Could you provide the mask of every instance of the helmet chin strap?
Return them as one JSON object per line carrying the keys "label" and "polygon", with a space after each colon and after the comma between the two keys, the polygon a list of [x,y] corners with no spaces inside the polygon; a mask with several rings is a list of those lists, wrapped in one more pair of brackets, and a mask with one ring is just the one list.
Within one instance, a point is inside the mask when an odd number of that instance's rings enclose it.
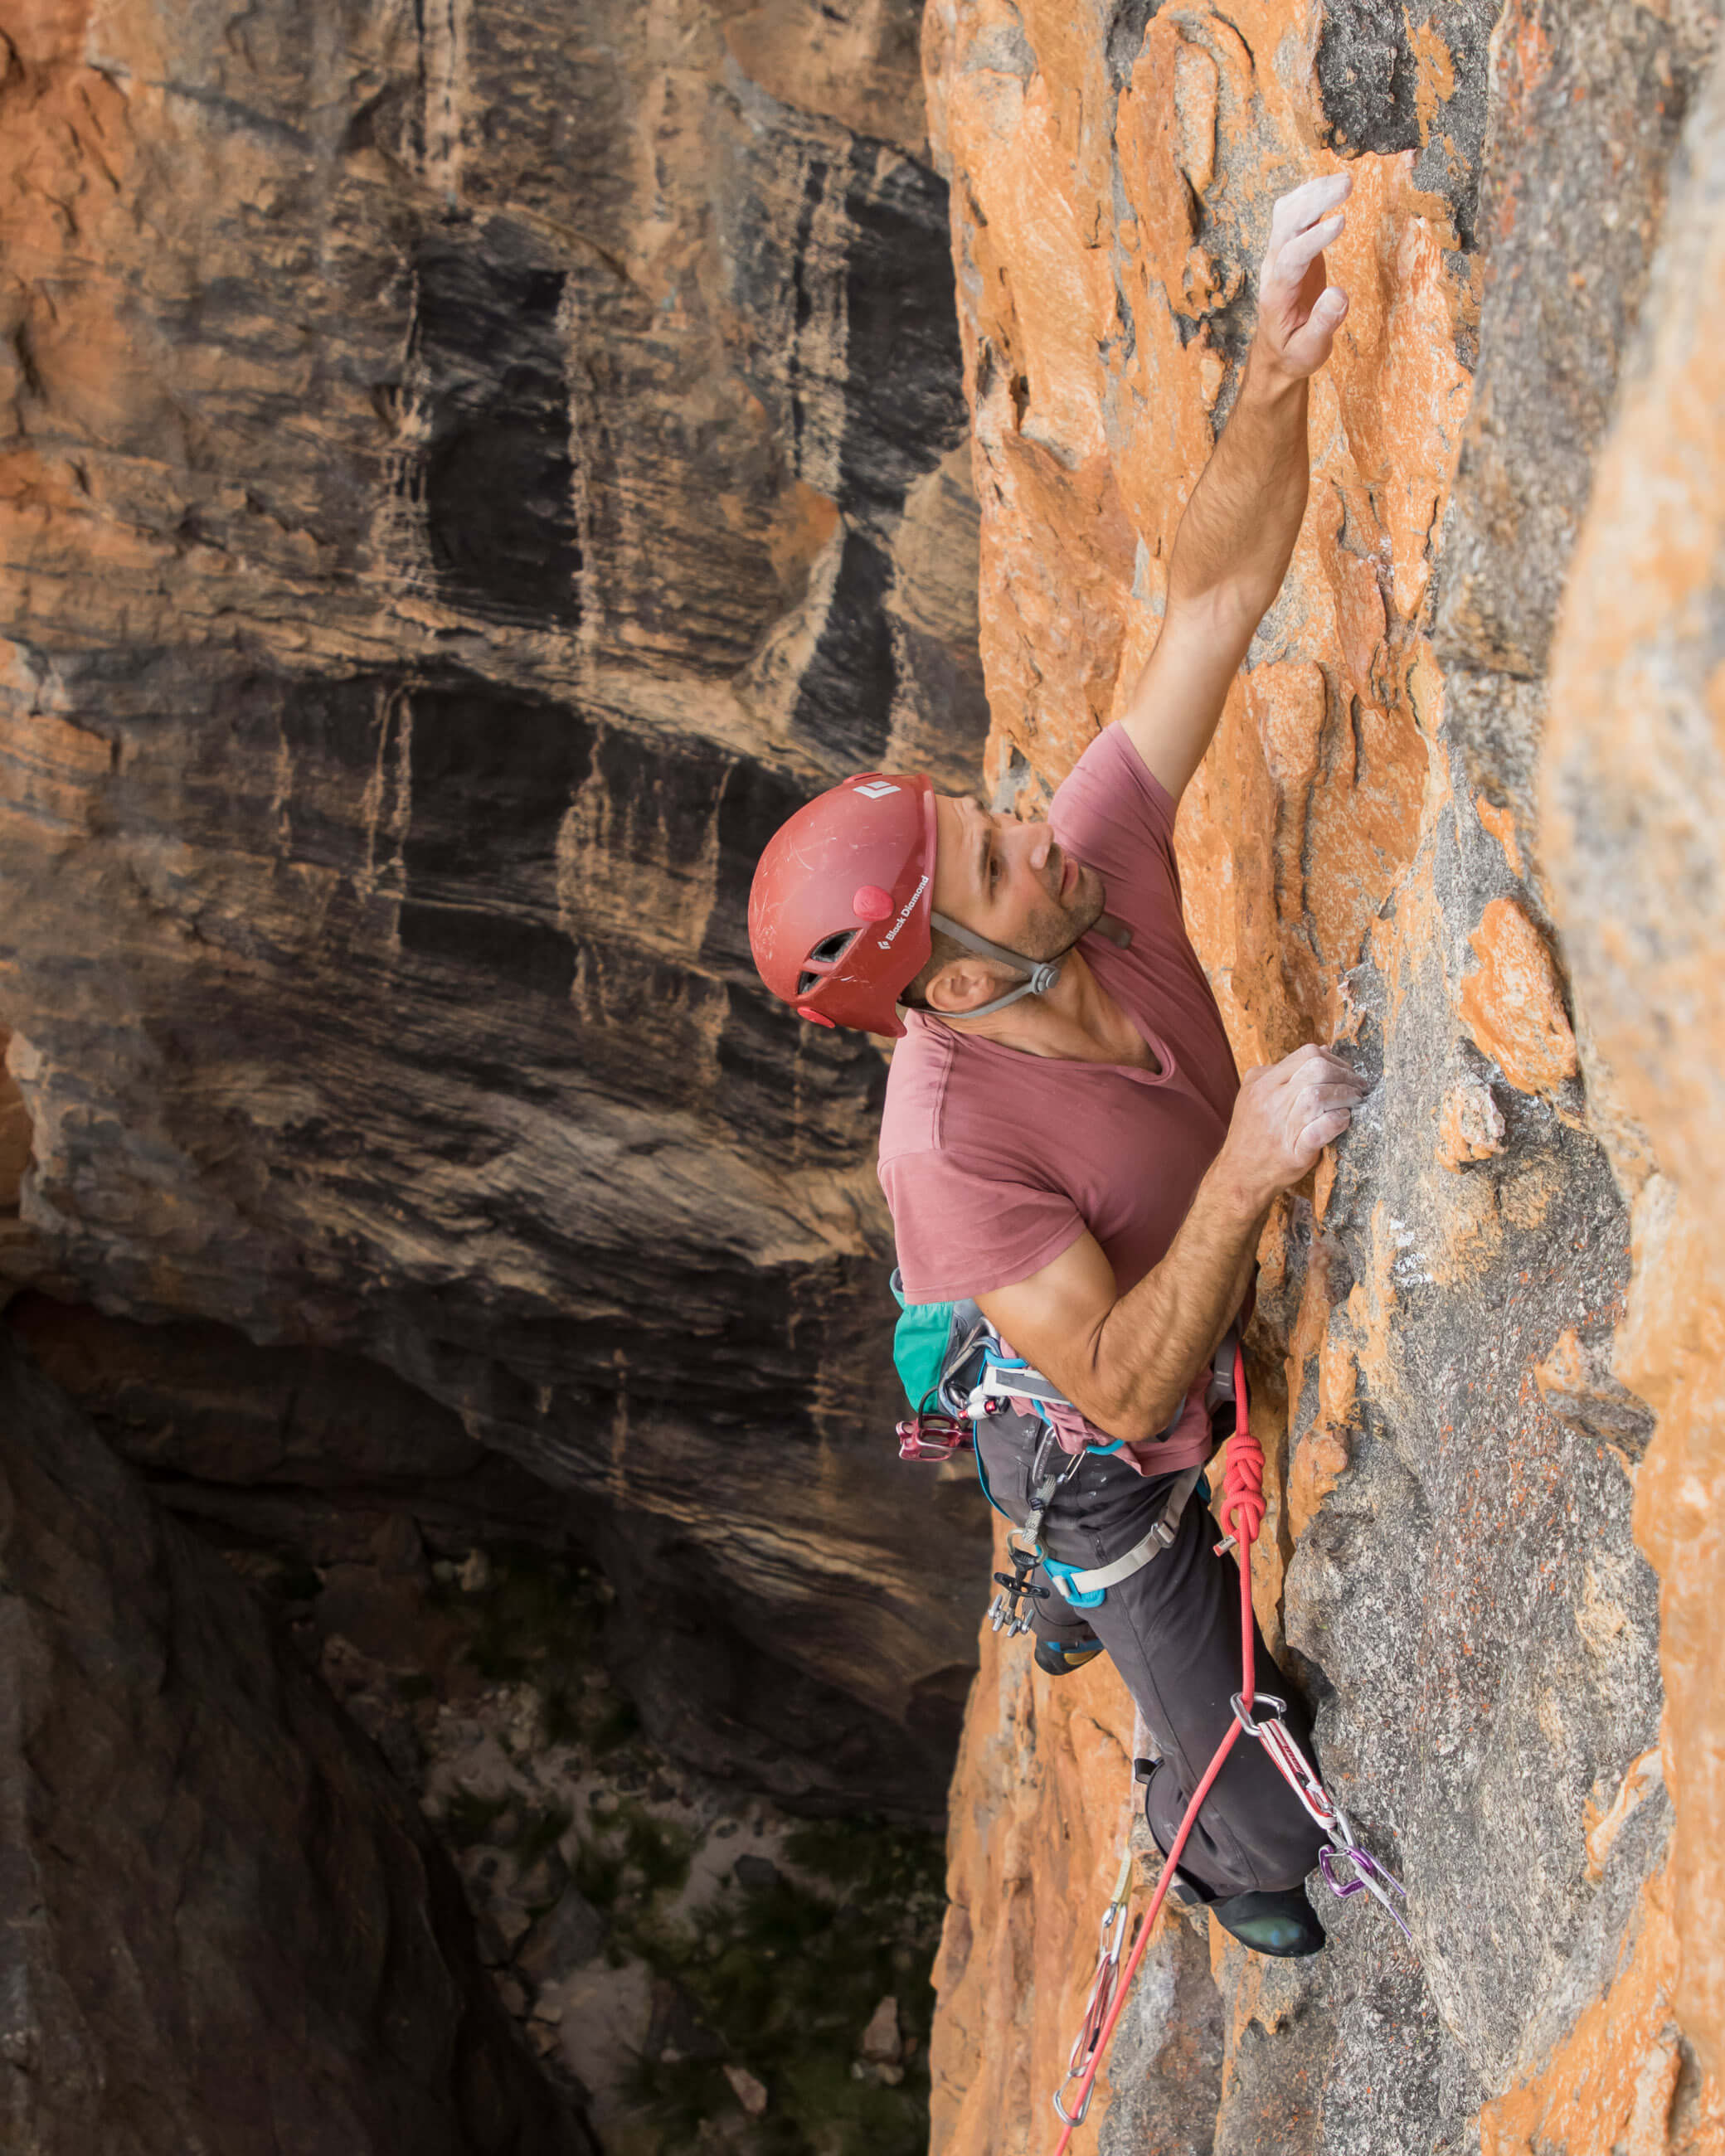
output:
{"label": "helmet chin strap", "polygon": [[945,1015],[969,1018],[988,1014],[1007,1007],[1028,995],[1046,993],[1060,978],[1064,957],[1045,961],[1034,961],[983,938],[941,913],[931,912],[931,924],[970,952],[1029,977],[1020,985],[981,1005]]}
{"label": "helmet chin strap", "polygon": [[[1034,961],[988,940],[941,913],[932,911],[930,916],[932,926],[975,954],[1029,976],[1020,985],[983,1004],[949,1016],[970,1018],[988,1014],[1009,1006],[1027,995],[1047,993],[1060,978],[1065,953],[1051,960]],[[1120,949],[1130,947],[1133,938],[1130,927],[1106,911],[1091,926]]]}

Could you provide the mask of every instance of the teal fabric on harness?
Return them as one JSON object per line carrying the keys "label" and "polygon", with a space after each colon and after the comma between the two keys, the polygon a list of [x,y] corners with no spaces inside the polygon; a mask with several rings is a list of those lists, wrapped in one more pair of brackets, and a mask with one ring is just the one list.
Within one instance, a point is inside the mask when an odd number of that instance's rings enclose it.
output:
{"label": "teal fabric on harness", "polygon": [[1106,1599],[1106,1589],[1100,1587],[1087,1593],[1075,1590],[1070,1584],[1073,1577],[1086,1568],[1064,1564],[1050,1558],[1045,1552],[1041,1558],[1041,1567],[1055,1582],[1063,1598],[1070,1607],[1081,1610],[1096,1608]]}
{"label": "teal fabric on harness", "polygon": [[905,1297],[899,1272],[895,1268],[890,1283],[902,1312],[895,1328],[893,1351],[895,1363],[911,1409],[921,1412],[938,1386],[945,1368],[957,1303],[911,1304]]}

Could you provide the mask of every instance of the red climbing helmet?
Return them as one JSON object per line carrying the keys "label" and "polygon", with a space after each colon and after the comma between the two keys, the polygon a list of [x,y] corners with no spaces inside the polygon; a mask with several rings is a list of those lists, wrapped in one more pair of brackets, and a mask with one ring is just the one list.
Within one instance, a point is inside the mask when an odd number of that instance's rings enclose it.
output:
{"label": "red climbing helmet", "polygon": [[782,826],[762,853],[752,881],[748,916],[750,944],[758,971],[769,989],[813,1022],[900,1037],[906,1029],[896,1009],[897,999],[926,963],[932,950],[931,912],[936,844],[936,796],[926,775],[867,773],[850,778],[806,805]]}

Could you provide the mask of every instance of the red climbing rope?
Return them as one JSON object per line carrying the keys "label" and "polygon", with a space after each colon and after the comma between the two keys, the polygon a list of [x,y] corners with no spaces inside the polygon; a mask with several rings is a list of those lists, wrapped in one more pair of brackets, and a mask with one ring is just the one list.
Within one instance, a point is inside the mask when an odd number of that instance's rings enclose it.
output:
{"label": "red climbing rope", "polygon": [[[1243,1728],[1256,1739],[1325,1838],[1318,1863],[1326,1881],[1338,1899],[1367,1893],[1384,1909],[1412,1945],[1412,1935],[1390,1897],[1404,1892],[1362,1844],[1352,1820],[1328,1792],[1283,1721],[1286,1703],[1266,1693],[1264,1714],[1255,1716],[1254,1620],[1250,1579],[1250,1553],[1266,1510],[1262,1490],[1264,1456],[1250,1429],[1243,1355],[1237,1343],[1234,1357],[1237,1425],[1230,1442],[1221,1508],[1223,1522],[1239,1546],[1243,1684],[1232,1702],[1235,1716],[1187,1807],[1122,1973],[1117,1961],[1124,1928],[1129,1856],[1104,1918],[1102,1949],[1086,2018],[1054,2105],[1064,2124],[1055,2156],[1065,2156],[1074,2130],[1086,2117],[1094,2085],[1177,1866],[1203,1805]],[[1076,2080],[1079,2092],[1071,2107],[1065,2101],[1065,2091]],[[1337,1876],[1337,1866],[1350,1866],[1352,1876]]]}
{"label": "red climbing rope", "polygon": [[[1122,1975],[1114,1986],[1109,2011],[1085,2054],[1081,2044],[1073,2057],[1083,2056],[1077,2098],[1070,2108],[1061,2100],[1077,2069],[1070,2071],[1054,2102],[1065,2123],[1055,2153],[1064,2156],[1074,2132],[1087,2114],[1091,2092],[1180,1858],[1202,1806],[1242,1730],[1243,1721],[1235,1716],[1188,1804]],[[1266,1510],[1262,1490],[1265,1456],[1250,1430],[1243,1353],[1236,1344],[1235,1364],[1236,1427],[1229,1441],[1221,1510],[1223,1522],[1239,1544],[1243,1650],[1240,1703],[1249,1716],[1255,1701],[1254,1620],[1250,1581],[1250,1553]]]}

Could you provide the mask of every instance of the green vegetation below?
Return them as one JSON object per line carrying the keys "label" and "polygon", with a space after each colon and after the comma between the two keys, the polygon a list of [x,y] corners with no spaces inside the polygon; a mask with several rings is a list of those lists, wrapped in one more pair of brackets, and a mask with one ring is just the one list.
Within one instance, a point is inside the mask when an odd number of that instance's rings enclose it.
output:
{"label": "green vegetation below", "polygon": [[[934,2002],[930,1975],[945,1907],[942,1837],[862,1820],[798,1825],[775,1848],[785,1868],[763,1865],[759,1883],[740,1883],[727,1866],[712,1894],[691,1907],[685,1893],[702,1840],[691,1828],[663,1816],[636,1794],[665,1769],[624,1700],[589,1681],[601,1663],[604,1585],[588,1568],[525,1546],[492,1548],[481,1574],[464,1584],[447,1578],[431,1591],[438,1606],[462,1621],[466,1658],[488,1682],[531,1685],[540,1698],[546,1743],[572,1745],[614,1785],[571,1833],[567,1810],[464,1795],[448,1803],[443,1830],[459,1850],[483,1842],[509,1852],[517,1878],[538,1869],[548,1898],[531,1897],[535,1917],[554,1905],[559,1872],[608,1922],[604,1955],[614,1968],[638,1961],[675,1991],[678,2028],[634,2060],[628,2093],[651,2143],[625,2135],[631,2149],[650,2144],[662,2156],[721,2145],[745,2156],[922,2156],[928,2143],[928,2046]],[[861,2035],[883,1999],[894,1997],[906,2052],[896,2084],[874,2066],[857,2073]],[[742,2067],[768,2091],[763,2114],[747,2118],[724,2067]]]}
{"label": "green vegetation below", "polygon": [[[819,1885],[786,1876],[758,1887],[727,1885],[683,1924],[620,1917],[616,1943],[683,1989],[715,2041],[714,2056],[640,2061],[634,2080],[637,2101],[660,2129],[665,2155],[696,2147],[702,2120],[736,2112],[739,2104],[722,2070],[726,2060],[745,2067],[768,2087],[769,2107],[749,2128],[747,2147],[763,2156],[922,2156],[928,2140],[928,2042],[934,1999],[929,1975],[944,1907],[942,1850],[939,1836],[868,1823],[827,1822],[798,1830],[785,1845],[786,1858]],[[900,2030],[911,2051],[897,2087],[853,2072],[862,2033],[882,1998],[897,1999]]]}

